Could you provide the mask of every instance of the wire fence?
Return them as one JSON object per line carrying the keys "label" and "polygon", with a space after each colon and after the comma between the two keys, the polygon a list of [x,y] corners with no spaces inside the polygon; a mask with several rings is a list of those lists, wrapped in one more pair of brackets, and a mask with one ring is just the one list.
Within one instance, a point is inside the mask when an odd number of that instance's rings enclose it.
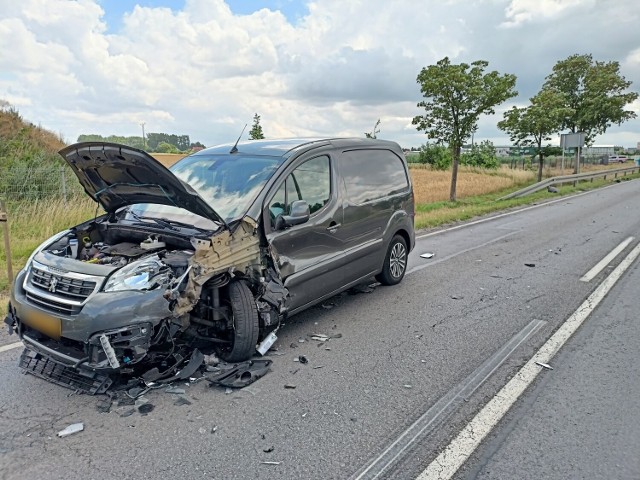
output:
{"label": "wire fence", "polygon": [[85,195],[84,190],[77,178],[68,167],[60,166],[30,167],[18,166],[0,170],[0,198],[4,198],[9,201],[20,200],[55,198],[61,198],[66,201],[72,198]]}

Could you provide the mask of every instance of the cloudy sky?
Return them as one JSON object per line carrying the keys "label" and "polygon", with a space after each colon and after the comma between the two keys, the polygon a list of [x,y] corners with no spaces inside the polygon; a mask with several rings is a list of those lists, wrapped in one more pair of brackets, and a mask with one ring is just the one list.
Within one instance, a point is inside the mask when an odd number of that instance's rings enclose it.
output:
{"label": "cloudy sky", "polygon": [[[518,97],[500,106],[495,116],[482,118],[475,138],[508,145],[508,138],[494,126],[511,105],[524,106],[539,89],[555,63],[575,53],[591,53],[596,60],[620,61],[622,74],[640,91],[640,8],[635,0],[119,0],[24,0],[0,2],[0,97],[14,104],[25,118],[61,134],[71,143],[82,133],[141,135],[140,122],[146,122],[146,131],[184,134],[207,145],[233,142],[257,111],[267,138],[299,136],[362,136],[381,118],[379,138],[392,139],[407,147],[421,145],[427,138],[410,124],[413,116],[421,113],[415,104],[422,99],[416,79],[419,70],[447,56],[455,63],[486,59],[490,69],[517,75]],[[612,128],[595,143],[634,146],[640,141],[640,118]],[[640,101],[629,107],[640,114]]]}

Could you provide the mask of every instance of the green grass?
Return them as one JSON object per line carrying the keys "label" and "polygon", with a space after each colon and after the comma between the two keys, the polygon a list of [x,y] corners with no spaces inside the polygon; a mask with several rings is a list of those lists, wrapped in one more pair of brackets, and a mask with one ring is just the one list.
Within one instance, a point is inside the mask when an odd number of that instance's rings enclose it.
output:
{"label": "green grass", "polygon": [[[415,225],[416,229],[431,228],[468,220],[480,216],[517,207],[524,206],[580,192],[599,188],[614,183],[614,180],[593,179],[593,182],[589,181],[580,182],[575,187],[571,184],[558,187],[559,194],[550,193],[544,190],[523,197],[506,200],[497,200],[523,187],[513,187],[497,192],[463,198],[455,202],[444,201],[425,204],[416,204],[416,212]],[[640,174],[635,174],[620,178],[621,181],[640,178]]]}

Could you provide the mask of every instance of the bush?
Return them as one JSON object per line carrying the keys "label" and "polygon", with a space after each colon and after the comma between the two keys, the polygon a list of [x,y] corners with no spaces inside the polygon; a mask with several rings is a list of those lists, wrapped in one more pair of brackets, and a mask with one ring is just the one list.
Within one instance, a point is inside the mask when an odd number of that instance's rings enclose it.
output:
{"label": "bush", "polygon": [[452,155],[450,149],[442,145],[433,145],[426,143],[421,148],[419,152],[418,161],[419,163],[431,165],[435,170],[447,170],[452,164]]}
{"label": "bush", "polygon": [[496,151],[493,143],[488,140],[486,140],[478,144],[473,145],[470,152],[464,153],[461,155],[460,162],[463,165],[489,169],[499,169],[500,163],[496,155]]}

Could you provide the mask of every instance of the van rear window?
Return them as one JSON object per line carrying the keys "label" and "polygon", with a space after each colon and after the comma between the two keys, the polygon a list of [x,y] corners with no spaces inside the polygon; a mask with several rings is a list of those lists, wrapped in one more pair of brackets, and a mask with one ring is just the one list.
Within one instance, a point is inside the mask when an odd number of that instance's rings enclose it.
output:
{"label": "van rear window", "polygon": [[406,191],[409,187],[407,175],[403,162],[399,157],[389,150],[350,150],[342,153],[340,161],[340,169],[349,201],[355,204],[360,204]]}

